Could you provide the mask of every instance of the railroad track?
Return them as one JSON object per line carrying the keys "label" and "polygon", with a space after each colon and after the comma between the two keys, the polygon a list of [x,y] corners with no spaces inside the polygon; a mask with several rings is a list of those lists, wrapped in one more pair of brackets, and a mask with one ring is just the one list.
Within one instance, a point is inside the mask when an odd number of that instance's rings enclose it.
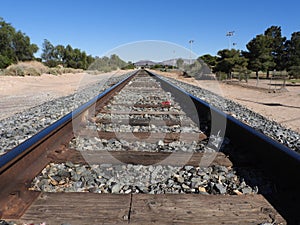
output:
{"label": "railroad track", "polygon": [[199,99],[183,91],[148,71],[140,70],[118,83],[95,98],[5,154],[0,159],[0,218],[18,223],[75,224],[152,224],[260,224],[264,223],[283,224],[287,223],[296,224],[300,221],[297,214],[298,192],[300,161],[299,154],[278,143],[212,107]]}

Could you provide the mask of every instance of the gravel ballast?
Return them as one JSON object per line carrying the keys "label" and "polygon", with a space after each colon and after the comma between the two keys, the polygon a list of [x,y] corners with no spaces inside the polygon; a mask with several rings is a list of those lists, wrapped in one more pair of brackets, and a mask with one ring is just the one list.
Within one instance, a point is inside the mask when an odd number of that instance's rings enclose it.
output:
{"label": "gravel ballast", "polygon": [[207,102],[213,106],[230,115],[259,131],[297,152],[300,153],[300,134],[292,130],[286,128],[274,121],[269,120],[263,116],[250,110],[243,106],[237,103],[230,100],[224,98],[216,94],[209,91],[193,85],[189,84],[170,78],[163,77],[158,75],[159,77],[168,81],[183,89],[187,92]]}
{"label": "gravel ballast", "polygon": [[[101,111],[96,117],[95,122],[98,119],[108,119],[112,122],[105,124],[100,122],[96,123],[89,121],[86,128],[93,131],[108,133],[148,133],[151,137],[151,134],[158,134],[160,138],[156,143],[147,143],[147,137],[146,140],[137,138],[133,141],[132,139],[126,141],[126,137],[106,140],[106,139],[95,137],[85,137],[77,136],[71,141],[69,147],[80,151],[89,150],[102,151],[100,150],[111,151],[129,150],[138,151],[165,152],[172,152],[176,151],[187,152],[212,152],[211,148],[207,147],[207,141],[199,141],[199,134],[203,133],[194,122],[185,115],[180,106],[174,99],[171,93],[165,91],[161,88],[160,83],[153,78],[149,77],[135,77],[132,81],[119,92]],[[127,120],[129,124],[129,119],[138,119],[149,120],[149,124],[136,126],[128,124],[120,124],[119,119]],[[166,134],[178,134],[179,140],[168,143],[164,143],[164,138]],[[155,125],[155,121],[163,121],[166,119],[179,121],[180,123],[175,125]],[[166,114],[159,114],[149,117],[150,112],[169,112]],[[189,141],[182,136],[185,134],[189,136]],[[129,114],[137,112],[142,114],[135,115]],[[185,121],[185,125],[180,125],[181,121]],[[124,115],[119,115],[123,112],[127,113]],[[151,90],[155,87],[156,91]],[[175,113],[174,117],[171,113]],[[147,90],[151,87],[150,91]]]}
{"label": "gravel ballast", "polygon": [[0,154],[2,154],[18,145],[35,134],[67,114],[74,110],[84,103],[88,101],[114,84],[127,77],[131,75],[131,73],[130,73],[117,77],[113,77],[109,79],[106,83],[97,83],[84,88],[71,95],[53,100],[29,109],[23,112],[15,114],[15,115],[7,118],[0,121],[0,147]]}
{"label": "gravel ballast", "polygon": [[[246,171],[239,171],[239,173],[246,172],[245,177],[252,181],[250,186],[245,182],[244,178],[240,178],[235,169],[222,166],[213,166],[205,167],[152,165],[148,166],[140,165],[113,165],[109,164],[93,165],[81,165],[68,162],[59,164],[50,163],[32,183],[31,190],[47,192],[86,192],[119,194],[140,193],[158,194],[173,193],[221,194],[226,195],[254,194],[260,191],[258,187],[266,186],[269,191],[268,182],[257,180],[257,173]],[[171,93],[164,91],[156,80],[150,77],[146,78],[137,76],[124,88],[105,106],[100,110],[99,114],[87,122],[85,129],[93,131],[97,136],[98,132],[102,132],[106,135],[110,133],[130,133],[134,132],[156,134],[182,134],[195,135],[196,140],[187,142],[180,140],[165,143],[163,137],[155,143],[149,143],[140,139],[132,140],[121,139],[117,140],[113,138],[108,140],[100,137],[76,136],[69,142],[69,147],[81,151],[141,151],[164,152],[214,152],[213,145],[218,146],[222,141],[219,137],[211,135],[209,144],[207,139],[199,141],[199,134],[203,133],[192,120],[189,126],[183,125],[170,126],[149,124],[136,126],[115,122],[104,124],[96,121],[103,118],[105,114],[111,115],[110,119],[115,116],[126,115],[137,115],[144,116],[153,113],[157,116],[153,120],[158,119],[162,120],[173,114],[188,118],[175,100]],[[156,91],[146,91],[154,87]],[[137,92],[132,90],[138,86]],[[222,144],[231,142],[226,140]]]}
{"label": "gravel ballast", "polygon": [[128,165],[113,165],[109,164],[93,165],[81,165],[68,162],[60,164],[49,164],[32,183],[30,190],[49,192],[84,192],[121,194],[138,193],[160,194],[167,193],[178,193],[219,194],[233,195],[250,194],[257,193],[258,190],[257,186],[251,187],[246,184],[244,180],[239,178],[233,169],[222,166],[199,167],[189,166],[179,167],[171,166],[153,165],[147,166],[126,164]]}

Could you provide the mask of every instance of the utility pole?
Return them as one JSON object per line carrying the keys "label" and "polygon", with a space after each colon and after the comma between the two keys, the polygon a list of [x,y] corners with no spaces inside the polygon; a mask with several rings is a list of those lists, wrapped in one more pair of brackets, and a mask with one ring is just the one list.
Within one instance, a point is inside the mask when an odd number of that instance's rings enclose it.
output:
{"label": "utility pole", "polygon": [[194,42],[194,40],[189,40],[190,48],[190,64],[192,64],[192,45]]}
{"label": "utility pole", "polygon": [[228,32],[227,32],[226,36],[228,36],[228,48],[230,51],[231,47],[231,43],[230,38],[234,35],[235,31],[230,31]]}

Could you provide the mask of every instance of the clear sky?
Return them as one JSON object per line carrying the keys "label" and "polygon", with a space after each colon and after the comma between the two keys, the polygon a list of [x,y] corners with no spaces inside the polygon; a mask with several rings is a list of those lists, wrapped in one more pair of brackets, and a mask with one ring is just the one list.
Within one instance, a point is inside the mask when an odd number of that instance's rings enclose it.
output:
{"label": "clear sky", "polygon": [[[76,0],[53,0],[49,1],[37,0],[22,0],[18,1],[0,0],[0,17],[28,35],[33,43],[37,44],[40,48],[44,39],[48,39],[53,45],[61,44],[65,45],[69,44],[73,47],[79,48],[94,56],[101,56],[119,46],[123,46],[129,43],[140,42],[144,40],[157,40],[165,42],[170,42],[190,50],[189,40],[194,40],[192,47],[193,52],[198,56],[208,53],[214,55],[221,49],[228,48],[229,41],[225,34],[229,31],[235,31],[235,35],[231,37],[230,43],[237,43],[236,48],[245,50],[245,46],[255,35],[263,33],[265,29],[272,25],[281,26],[283,35],[290,39],[291,32],[300,31],[300,0],[287,0],[283,1],[273,0],[229,0],[225,1],[221,0],[113,0]],[[163,55],[158,53],[159,47],[155,59],[147,55],[140,58],[158,60],[165,59]],[[173,50],[174,56],[179,56],[179,50]],[[127,60],[137,60],[133,57],[128,56]]]}

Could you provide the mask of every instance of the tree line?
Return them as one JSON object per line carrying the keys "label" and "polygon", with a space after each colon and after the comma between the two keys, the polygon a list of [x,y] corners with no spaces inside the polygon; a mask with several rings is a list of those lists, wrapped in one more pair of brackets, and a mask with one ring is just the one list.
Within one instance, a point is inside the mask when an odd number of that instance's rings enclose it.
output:
{"label": "tree line", "polygon": [[112,54],[110,57],[104,56],[100,58],[98,57],[95,58],[95,60],[89,67],[90,70],[97,70],[105,72],[109,72],[115,70],[119,69],[117,68],[126,69],[133,69],[134,67],[132,63],[130,62],[127,63],[121,59],[116,54]]}
{"label": "tree line", "polygon": [[[287,71],[289,75],[296,78],[300,77],[300,32],[294,32],[289,40],[281,35],[281,26],[271,26],[262,34],[257,35],[246,44],[247,51],[242,51],[235,49],[225,49],[218,51],[217,56],[213,56],[208,54],[199,57],[198,61],[202,60],[216,73],[224,73],[230,76],[235,72],[242,74],[249,74],[253,70],[258,78],[258,71],[266,72],[268,78],[270,71]],[[25,33],[18,31],[10,24],[6,22],[0,16],[0,69],[6,68],[10,65],[22,61],[37,60],[41,61],[46,65],[50,67],[55,67],[59,65],[77,69],[86,69],[91,68],[106,71],[112,70],[118,68],[130,68],[134,67],[132,63],[126,63],[115,55],[110,57],[95,58],[85,52],[73,47],[69,45],[65,46],[59,45],[54,46],[49,40],[45,39],[42,46],[42,51],[41,58],[35,58],[34,54],[39,50],[38,45],[31,43],[30,39]]]}
{"label": "tree line", "polygon": [[236,72],[244,74],[249,74],[253,70],[258,78],[258,71],[266,72],[268,79],[271,71],[287,71],[289,75],[296,78],[300,77],[300,32],[293,32],[290,39],[282,36],[281,30],[281,26],[271,26],[262,34],[256,35],[256,37],[249,41],[246,46],[247,51],[242,51],[235,49],[225,49],[218,51],[217,56],[213,56],[208,54],[199,57],[212,68],[214,73],[218,73],[222,72],[228,74],[226,75],[231,76],[233,72]]}
{"label": "tree line", "polygon": [[68,45],[67,46],[59,45],[54,46],[49,40],[45,39],[42,46],[42,51],[41,58],[36,58],[34,55],[39,49],[37,45],[32,43],[29,37],[25,33],[18,31],[9,23],[5,22],[3,18],[0,17],[0,69],[4,69],[13,64],[23,61],[28,61],[33,60],[42,61],[46,65],[50,67],[55,67],[59,65],[66,67],[77,69],[87,69],[96,59],[77,48],[72,48],[72,46]]}
{"label": "tree line", "polygon": [[58,45],[54,46],[49,40],[45,39],[42,46],[42,53],[41,58],[42,60],[45,64],[46,65],[50,67],[55,67],[59,65],[61,65],[65,67],[68,67],[78,69],[84,69],[84,70],[88,69],[89,65],[94,62],[95,58],[90,55],[88,55],[83,51],[77,48],[73,49],[70,45],[65,46],[61,45]]}
{"label": "tree line", "polygon": [[8,23],[6,23],[0,16],[0,69],[5,68],[10,65],[17,62],[22,61],[26,61],[35,59],[34,55],[38,50],[38,45],[30,43],[30,38],[25,34],[20,31],[18,31]]}

